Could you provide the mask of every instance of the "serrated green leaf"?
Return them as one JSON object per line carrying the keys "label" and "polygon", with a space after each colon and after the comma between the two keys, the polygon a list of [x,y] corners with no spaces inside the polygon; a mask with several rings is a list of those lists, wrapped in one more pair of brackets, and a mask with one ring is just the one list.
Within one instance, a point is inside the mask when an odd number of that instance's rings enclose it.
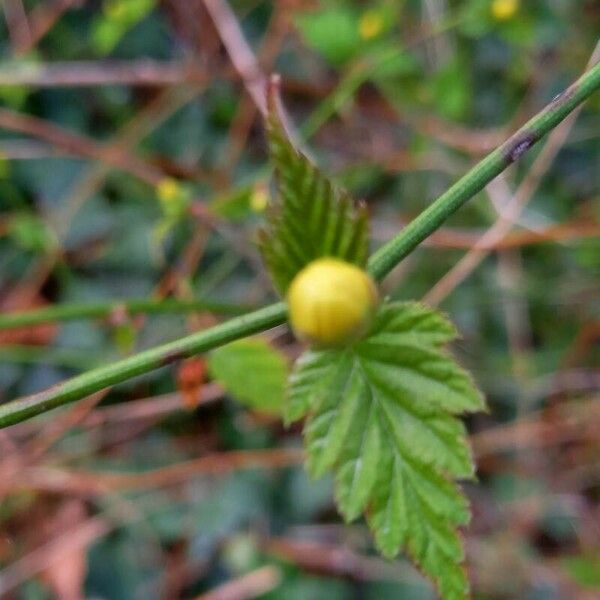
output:
{"label": "serrated green leaf", "polygon": [[285,394],[285,383],[287,375],[287,363],[285,357],[264,340],[256,338],[239,340],[218,348],[209,355],[208,365],[211,376],[222,384],[225,389],[241,402],[252,408],[273,413],[281,413]]}
{"label": "serrated green leaf", "polygon": [[468,375],[441,347],[456,336],[454,326],[440,314],[416,303],[388,303],[381,306],[368,337],[343,350],[309,351],[299,359],[290,377],[286,417],[290,422],[307,415],[304,434],[307,453],[307,468],[316,477],[331,469],[335,472],[336,500],[342,514],[349,521],[365,512],[378,547],[385,556],[393,557],[404,547],[422,570],[435,581],[443,598],[464,598],[468,596],[468,584],[462,567],[463,551],[456,527],[469,521],[469,505],[452,478],[472,477],[474,469],[464,426],[455,415],[482,409],[485,403]]}
{"label": "serrated green leaf", "polygon": [[268,122],[269,146],[276,170],[279,198],[267,211],[267,227],[260,233],[259,245],[278,292],[284,294],[295,275],[310,262],[324,256],[336,257],[361,267],[366,265],[368,253],[368,222],[366,208],[362,205],[357,206],[346,192],[336,187],[302,154],[293,147],[287,136],[271,98]]}

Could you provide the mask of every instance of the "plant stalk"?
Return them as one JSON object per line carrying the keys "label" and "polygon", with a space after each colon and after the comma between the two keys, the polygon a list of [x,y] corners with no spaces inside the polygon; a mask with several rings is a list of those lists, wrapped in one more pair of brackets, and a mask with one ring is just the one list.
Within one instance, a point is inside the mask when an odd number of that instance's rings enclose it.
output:
{"label": "plant stalk", "polygon": [[75,320],[79,319],[112,317],[111,315],[122,316],[130,316],[141,314],[187,313],[189,312],[208,311],[215,314],[234,315],[241,315],[248,311],[249,307],[197,299],[185,300],[171,298],[167,299],[152,299],[114,300],[106,302],[86,303],[79,303],[56,305],[19,312],[13,312],[0,315],[0,330],[12,329],[22,327],[27,327],[44,323]]}
{"label": "plant stalk", "polygon": [[4,404],[0,406],[0,427],[4,427],[27,419],[57,407],[82,398],[110,386],[219,346],[239,338],[271,328],[284,322],[286,317],[286,305],[280,302],[239,317],[234,318],[216,326],[142,352],[122,360],[91,370],[41,392]]}

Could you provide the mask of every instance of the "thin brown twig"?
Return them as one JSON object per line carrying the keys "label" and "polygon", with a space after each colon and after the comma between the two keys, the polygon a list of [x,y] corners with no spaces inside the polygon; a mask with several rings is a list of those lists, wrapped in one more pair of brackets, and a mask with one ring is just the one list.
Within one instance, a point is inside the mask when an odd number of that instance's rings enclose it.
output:
{"label": "thin brown twig", "polygon": [[[91,429],[124,425],[128,428],[135,428],[138,433],[141,429],[140,423],[150,426],[165,417],[177,412],[186,410],[185,402],[180,392],[175,392],[157,396],[135,400],[113,405],[99,407],[91,411],[78,425],[83,429]],[[200,407],[214,403],[224,395],[224,391],[220,385],[212,382],[203,385],[199,391],[201,400]],[[29,421],[25,421],[11,430],[12,440],[19,440],[38,434],[40,424]]]}
{"label": "thin brown twig", "polygon": [[26,450],[26,462],[30,464],[34,463],[42,457],[56,442],[62,438],[65,433],[86,419],[89,414],[102,400],[108,392],[108,390],[104,390],[90,396],[80,403],[64,413],[53,418],[45,429],[37,435]]}
{"label": "thin brown twig", "polygon": [[[258,109],[263,116],[267,116],[267,85],[271,85],[270,80],[262,70],[242,31],[235,15],[226,0],[204,0],[205,5],[219,34],[221,41],[226,49],[232,64],[242,79],[244,86]],[[279,111],[281,120],[290,138],[299,147],[301,146],[299,137],[281,102],[279,102]]]}
{"label": "thin brown twig", "polygon": [[[505,140],[512,128],[505,126],[482,129],[451,122],[431,114],[424,114],[406,109],[400,111],[384,98],[368,93],[361,94],[360,90],[354,97],[357,106],[368,120],[382,120],[388,123],[397,123],[398,117],[410,127],[421,134],[436,138],[446,145],[457,150],[476,156],[485,154],[497,147]],[[308,81],[296,79],[292,76],[287,75],[282,83],[283,92],[298,96],[321,100],[329,96],[335,91],[337,83],[329,81]]]}
{"label": "thin brown twig", "polygon": [[23,274],[19,283],[13,286],[9,293],[8,297],[5,301],[6,305],[17,307],[18,306],[31,306],[35,298],[39,297],[39,291],[41,287],[51,273],[59,255],[58,251],[43,256],[37,261],[30,265]]}
{"label": "thin brown twig", "polygon": [[565,406],[561,413],[550,421],[546,420],[543,412],[538,412],[522,417],[518,421],[496,426],[478,433],[471,435],[470,440],[476,455],[480,458],[517,447],[522,451],[526,449],[551,447],[567,441],[587,439],[594,442],[596,438],[596,433],[600,424],[600,409],[597,400],[590,400],[578,406]]}
{"label": "thin brown twig", "polygon": [[139,59],[128,61],[83,61],[55,62],[36,65],[6,65],[0,68],[0,85],[22,85],[41,88],[50,87],[78,87],[116,85],[151,87],[190,86],[204,85],[209,81],[206,72],[195,61],[158,61],[150,59]]}
{"label": "thin brown twig", "polygon": [[11,161],[18,160],[28,160],[53,157],[70,156],[67,152],[62,151],[44,142],[30,139],[4,139],[0,144],[0,155],[2,159]]}
{"label": "thin brown twig", "polygon": [[[133,149],[141,140],[178,110],[192,100],[201,91],[201,87],[196,86],[185,90],[169,89],[160,94],[141,111],[137,114],[106,144],[101,147],[110,154],[118,157],[129,156]],[[80,206],[104,180],[108,172],[103,165],[96,165],[89,174],[83,176],[74,187],[74,191],[65,202],[67,209],[61,213],[59,221],[63,224],[70,221],[74,213]],[[146,182],[153,186],[159,183],[164,177],[164,173],[152,165],[145,178]],[[123,161],[122,166],[127,168],[127,162]],[[102,157],[90,157],[98,160]]]}
{"label": "thin brown twig", "polygon": [[[176,266],[168,269],[154,289],[154,295],[158,298],[162,298],[171,294],[180,299],[191,299],[194,295],[188,280],[197,268],[203,256],[208,237],[207,225],[205,221],[196,229],[182,251],[180,260]],[[190,314],[187,318],[188,331],[192,332],[201,328],[203,324],[202,316],[195,314]],[[211,315],[204,315],[204,320],[208,319],[211,325],[217,321]]]}
{"label": "thin brown twig", "polygon": [[70,529],[12,563],[0,571],[0,596],[3,596],[25,581],[51,566],[55,561],[59,561],[65,555],[87,547],[92,543],[107,534],[112,528],[111,524],[101,517],[92,517],[82,524]]}
{"label": "thin brown twig", "polygon": [[210,591],[197,596],[195,600],[249,600],[264,595],[278,587],[282,579],[282,575],[280,569],[273,565],[266,565],[219,586]]}
{"label": "thin brown twig", "polygon": [[271,537],[261,542],[261,547],[265,553],[295,565],[306,572],[321,575],[338,577],[355,581],[370,581],[379,580],[402,581],[422,581],[416,571],[409,566],[396,563],[392,564],[376,557],[364,556],[343,545],[296,539],[289,537]]}
{"label": "thin brown twig", "polygon": [[486,154],[499,145],[507,136],[507,132],[511,130],[508,126],[488,129],[475,129],[447,121],[432,115],[415,115],[407,117],[409,124],[421,132],[435,138],[450,147],[464,151],[475,156]]}
{"label": "thin brown twig", "polygon": [[[296,464],[302,461],[302,451],[295,449],[275,449],[266,451],[245,451],[220,453],[144,473],[128,474],[90,473],[41,468],[28,469],[26,481],[33,486],[56,491],[67,490],[91,493],[175,485],[195,476],[227,473],[233,470],[259,467],[272,468]],[[600,420],[596,404],[593,400],[575,411],[566,411],[562,421],[547,423],[541,419],[541,412],[529,416],[515,423],[495,427],[470,437],[478,457],[518,445],[529,446],[533,443],[548,446],[570,439],[593,436]],[[165,396],[97,410],[82,423],[86,426],[94,427],[109,423],[162,416],[181,406],[180,396],[176,393]],[[206,400],[218,397],[221,393],[219,386],[209,385],[203,395]]]}
{"label": "thin brown twig", "polygon": [[[510,232],[503,238],[480,247],[488,251],[509,249],[549,242],[557,242],[574,241],[587,238],[600,236],[600,223],[585,222],[578,219],[568,222],[551,225],[539,230],[519,230]],[[444,249],[470,249],[482,236],[485,232],[481,230],[447,228],[441,227],[422,244],[426,246]],[[394,223],[393,228],[385,223],[374,233],[382,239],[389,239],[388,231],[396,231],[398,226]]]}
{"label": "thin brown twig", "polygon": [[574,366],[582,361],[585,356],[594,346],[596,341],[600,340],[600,320],[593,318],[590,322],[584,323],[565,352],[561,363],[566,368]]}
{"label": "thin brown twig", "polygon": [[207,239],[206,223],[201,223],[200,227],[196,228],[190,239],[181,252],[181,257],[175,266],[169,268],[155,287],[153,295],[158,298],[163,298],[174,292],[178,298],[189,297],[179,294],[179,285],[182,280],[192,275],[202,257]]}
{"label": "thin brown twig", "polygon": [[26,12],[22,0],[3,0],[2,5],[13,52],[16,53],[18,48],[30,43],[31,36],[29,24]]}
{"label": "thin brown twig", "polygon": [[246,236],[240,236],[239,229],[234,225],[218,218],[215,214],[210,212],[207,208],[206,204],[201,202],[194,202],[190,208],[190,214],[195,217],[201,222],[206,222],[228,242],[229,246],[245,258],[250,266],[254,269],[258,281],[264,289],[269,289],[271,284],[268,274],[264,271],[262,260],[257,248]]}
{"label": "thin brown twig", "polygon": [[260,468],[278,468],[301,464],[304,456],[302,449],[292,448],[275,448],[267,450],[248,450],[217,453],[146,472],[138,473],[116,473],[66,470],[48,467],[32,467],[24,470],[14,480],[12,485],[16,488],[37,489],[58,492],[64,492],[87,495],[97,495],[120,491],[168,487],[180,484],[194,477],[203,476],[223,476],[233,471]]}
{"label": "thin brown twig", "polygon": [[[138,420],[155,419],[160,418],[179,410],[183,410],[185,405],[179,392],[137,400],[132,400],[125,403],[100,408],[94,411],[83,421],[82,426],[89,428]],[[224,393],[223,388],[215,383],[209,383],[202,386],[201,394],[202,400],[202,405],[211,403],[222,397]]]}
{"label": "thin brown twig", "polygon": [[110,145],[105,145],[79,134],[70,131],[43,119],[24,114],[5,108],[0,108],[0,127],[8,130],[20,132],[45,141],[70,154],[98,161],[134,174],[141,179],[154,186],[163,176],[155,167],[136,157],[128,154],[122,150]]}
{"label": "thin brown twig", "polygon": [[[423,298],[424,302],[430,305],[436,305],[442,302],[457,286],[461,284],[484,259],[491,253],[487,248],[496,246],[508,234],[530,199],[535,189],[557,153],[563,140],[578,113],[575,112],[558,127],[550,135],[547,143],[543,148],[526,177],[504,211],[493,224],[455,266],[435,284]],[[493,189],[493,184],[489,184],[487,190]]]}
{"label": "thin brown twig", "polygon": [[[246,97],[241,100],[240,106],[233,120],[231,125],[228,145],[224,162],[228,173],[232,172],[244,147],[257,111],[256,105]],[[267,71],[271,70],[286,35],[289,18],[285,5],[275,4],[274,13],[270,21],[260,48],[258,52],[258,60]]]}
{"label": "thin brown twig", "polygon": [[267,115],[266,92],[267,80],[243,34],[235,15],[225,0],[204,0],[205,5],[216,27],[222,41],[235,68],[241,77],[248,92],[257,107],[263,115]]}
{"label": "thin brown twig", "polygon": [[[132,474],[76,471],[44,467],[30,467],[16,474],[12,486],[89,495],[105,494],[109,492],[172,486],[182,483],[193,477],[211,475],[222,475],[235,470],[257,468],[277,468],[302,463],[304,453],[299,449],[280,448],[260,451],[236,451],[219,453],[143,473]],[[589,438],[593,441],[600,419],[597,402],[591,401],[582,406],[566,408],[560,420],[545,421],[541,412],[522,418],[519,422],[498,426],[470,437],[476,454],[479,458],[517,446],[522,449],[537,447],[551,447],[568,440]],[[121,407],[113,418],[130,418]],[[146,416],[147,407],[140,407],[142,413],[135,416]],[[90,417],[92,425],[99,424],[95,417]]]}

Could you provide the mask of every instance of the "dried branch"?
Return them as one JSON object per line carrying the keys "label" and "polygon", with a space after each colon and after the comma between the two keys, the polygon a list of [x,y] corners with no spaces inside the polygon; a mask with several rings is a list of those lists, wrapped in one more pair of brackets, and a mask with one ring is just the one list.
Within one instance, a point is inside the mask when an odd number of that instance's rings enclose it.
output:
{"label": "dried branch", "polygon": [[208,80],[206,73],[196,62],[169,62],[144,59],[132,61],[74,61],[39,64],[25,64],[7,65],[0,67],[0,85],[22,85],[42,88],[49,87],[71,87],[117,85],[152,87],[169,87],[173,85],[197,86],[206,84]]}
{"label": "dried branch", "polygon": [[261,596],[275,589],[280,583],[282,576],[280,569],[272,565],[267,565],[243,575],[231,581],[227,582],[208,592],[196,597],[196,600],[247,600]]}

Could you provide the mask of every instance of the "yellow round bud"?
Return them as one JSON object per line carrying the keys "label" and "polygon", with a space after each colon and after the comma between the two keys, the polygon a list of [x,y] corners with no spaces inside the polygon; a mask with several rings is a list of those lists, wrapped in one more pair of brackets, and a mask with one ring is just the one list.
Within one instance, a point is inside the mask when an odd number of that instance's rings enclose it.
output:
{"label": "yellow round bud", "polygon": [[290,322],[294,331],[299,338],[320,347],[334,347],[351,341],[365,332],[378,301],[377,289],[372,279],[366,272],[354,265],[335,258],[321,258],[310,263],[296,275],[289,288],[287,296]]}

